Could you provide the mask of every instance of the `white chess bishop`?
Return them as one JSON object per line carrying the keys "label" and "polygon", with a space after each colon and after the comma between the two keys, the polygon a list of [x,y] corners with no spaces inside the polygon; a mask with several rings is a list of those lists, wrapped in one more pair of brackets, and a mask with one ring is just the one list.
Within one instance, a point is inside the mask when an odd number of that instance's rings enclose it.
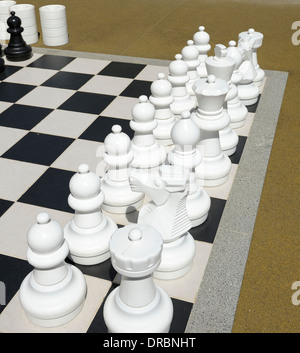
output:
{"label": "white chess bishop", "polygon": [[46,327],[56,327],[67,323],[76,317],[80,312],[85,302],[87,287],[85,279],[81,271],[74,266],[66,263],[65,260],[69,252],[68,244],[64,237],[63,230],[60,224],[54,220],[51,220],[48,213],[42,212],[37,215],[36,222],[29,230],[27,239],[28,243],[27,257],[28,261],[34,268],[25,278],[21,285],[19,295],[21,305],[30,321],[39,326]]}
{"label": "white chess bishop", "polygon": [[[214,50],[216,55],[211,56],[206,59],[206,66],[208,75],[214,75],[219,78],[225,80],[228,84],[229,90],[225,98],[223,114],[228,114],[231,122],[231,118],[228,111],[227,103],[236,97],[238,93],[237,88],[231,81],[231,76],[232,76],[235,64],[235,60],[232,58],[227,56],[227,50],[225,46],[221,44],[217,44]],[[229,156],[235,153],[239,138],[237,133],[232,129],[229,122],[228,126],[227,126],[219,131],[221,148],[225,154]]]}
{"label": "white chess bishop", "polygon": [[124,214],[136,211],[141,206],[145,194],[133,192],[130,187],[129,178],[130,163],[133,161],[133,153],[131,149],[131,141],[128,135],[123,132],[121,125],[113,125],[111,133],[107,135],[104,141],[104,145],[105,149],[103,159],[107,166],[107,171],[101,179],[101,187],[104,194],[104,199],[101,208],[106,211],[113,214]]}
{"label": "white chess bishop", "polygon": [[235,63],[234,69],[231,78],[231,85],[235,85],[236,93],[235,97],[227,102],[227,110],[230,117],[230,124],[231,128],[235,129],[241,127],[245,124],[248,112],[246,106],[240,101],[237,90],[237,86],[243,77],[239,70],[239,68],[243,61],[242,56],[240,51],[237,47],[235,41],[231,40],[227,48],[226,55],[234,59]]}
{"label": "white chess bishop", "polygon": [[223,114],[223,109],[225,98],[229,90],[229,87],[226,81],[215,77],[214,75],[209,75],[207,80],[200,80],[193,86],[198,100],[198,106],[196,111],[192,113],[192,118],[199,128],[201,132],[200,141],[197,146],[200,150],[203,158],[201,163],[195,169],[197,181],[200,185],[207,186],[217,186],[225,183],[228,179],[231,168],[231,162],[228,156],[222,151],[220,143],[219,132],[223,128],[227,127],[230,121],[228,114]]}
{"label": "white chess bishop", "polygon": [[187,40],[187,45],[183,48],[181,52],[182,58],[187,65],[188,67],[188,71],[187,73],[189,77],[189,81],[186,84],[187,89],[190,96],[194,99],[196,104],[197,104],[197,102],[194,91],[193,91],[192,87],[195,82],[195,81],[199,79],[199,77],[197,69],[198,68],[200,64],[199,55],[199,50],[194,44],[193,40]]}
{"label": "white chess bishop", "polygon": [[242,39],[248,37],[254,38],[255,42],[253,46],[253,52],[252,56],[254,66],[257,73],[257,74],[253,81],[255,85],[259,87],[262,85],[265,75],[265,73],[261,68],[258,63],[257,54],[257,50],[262,46],[263,40],[263,34],[254,30],[255,29],[251,28],[249,30],[245,32],[241,32],[239,35],[239,39]]}
{"label": "white chess bishop", "polygon": [[239,98],[244,105],[247,106],[255,104],[258,100],[258,97],[260,93],[258,86],[254,84],[254,81],[257,76],[257,72],[255,66],[253,55],[253,49],[255,45],[256,38],[250,35],[240,37],[238,43],[238,47],[242,54],[243,60],[242,64],[240,65],[239,70],[242,74],[243,78],[238,85],[238,92]]}
{"label": "white chess bishop", "polygon": [[188,111],[182,112],[182,118],[176,122],[172,130],[172,138],[175,147],[168,153],[168,160],[171,165],[180,166],[189,170],[188,189],[188,193],[186,203],[188,215],[193,228],[202,224],[207,218],[211,204],[211,200],[208,194],[201,185],[198,184],[196,180],[195,168],[201,163],[202,157],[199,149],[196,148],[197,144],[200,140],[200,130],[194,121],[190,117],[191,113]]}
{"label": "white chess bishop", "polygon": [[149,97],[149,101],[154,105],[155,109],[155,118],[157,123],[157,127],[152,131],[158,143],[164,146],[171,146],[173,143],[171,137],[171,131],[173,126],[175,122],[175,116],[171,110],[170,106],[174,99],[172,93],[172,87],[171,83],[167,80],[164,73],[158,73],[157,80],[153,81],[150,88],[151,92],[151,96]]}
{"label": "white chess bishop", "polygon": [[205,31],[205,27],[203,26],[199,26],[199,31],[194,34],[193,39],[194,43],[198,49],[199,51],[199,57],[200,64],[197,68],[198,74],[200,78],[204,78],[207,77],[207,72],[205,62],[208,56],[208,53],[211,48],[211,45],[209,44],[210,40],[210,35]]}
{"label": "white chess bishop", "polygon": [[187,83],[189,82],[190,78],[188,74],[188,67],[186,63],[182,58],[182,54],[175,54],[175,60],[172,61],[169,66],[169,72],[168,79],[171,83],[173,88],[172,89],[172,93],[174,100],[170,107],[176,119],[181,119],[181,113],[186,110],[191,111],[196,107],[196,103],[189,93],[187,89]]}
{"label": "white chess bishop", "polygon": [[157,172],[159,166],[163,164],[167,158],[167,154],[164,146],[160,145],[156,139],[153,132],[158,124],[155,118],[155,107],[144,94],[139,97],[139,102],[132,109],[132,119],[130,122],[130,127],[135,132],[131,143],[131,150],[133,154],[133,159],[130,164],[130,169],[141,169],[146,172]]}
{"label": "white chess bishop", "polygon": [[178,278],[186,274],[191,268],[195,252],[195,242],[189,231],[191,227],[191,223],[187,211],[186,202],[188,191],[187,184],[189,175],[189,171],[182,167],[167,165],[160,166],[159,174],[154,177],[149,175],[139,173],[136,171],[131,174],[131,185],[134,190],[143,192],[148,195],[151,201],[147,203],[140,209],[137,223],[149,225],[155,228],[161,235],[163,239],[163,246],[161,263],[154,273],[154,277],[162,279],[171,279]]}
{"label": "white chess bishop", "polygon": [[109,247],[109,241],[112,234],[118,227],[113,220],[105,215],[101,210],[101,206],[104,200],[104,194],[101,188],[101,181],[98,175],[90,171],[88,164],[81,164],[78,169],[78,172],[72,176],[69,184],[70,188],[70,194],[68,198],[68,202],[70,206],[75,212],[73,218],[66,225],[64,229],[65,238],[68,242],[70,250],[69,256],[75,263],[85,265],[94,265],[105,261],[110,258]]}
{"label": "white chess bishop", "polygon": [[112,265],[121,276],[121,280],[120,285],[109,294],[104,304],[103,314],[105,323],[110,333],[165,333],[169,332],[173,316],[173,304],[166,292],[154,283],[152,274],[159,265],[161,260],[162,247],[163,243],[161,235],[152,227],[148,225],[136,224],[132,224],[119,229],[112,237],[110,243],[110,248]]}

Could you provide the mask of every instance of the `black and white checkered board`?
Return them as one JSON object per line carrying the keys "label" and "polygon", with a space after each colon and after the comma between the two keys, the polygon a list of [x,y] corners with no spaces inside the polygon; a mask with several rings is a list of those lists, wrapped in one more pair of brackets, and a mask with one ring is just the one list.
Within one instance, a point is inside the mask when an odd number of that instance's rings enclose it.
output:
{"label": "black and white checkered board", "polygon": [[[92,171],[96,171],[105,138],[115,123],[121,125],[124,131],[132,138],[134,132],[130,129],[131,109],[137,102],[140,95],[150,95],[150,85],[159,72],[168,73],[168,66],[162,66],[34,53],[30,60],[16,63],[6,61],[6,71],[0,75],[0,261],[1,300],[0,311],[0,332],[90,332],[105,333],[106,329],[102,314],[103,304],[106,296],[119,282],[114,283],[116,273],[108,259],[105,263],[93,266],[78,266],[85,276],[88,287],[88,293],[83,311],[71,322],[58,328],[44,329],[36,326],[28,321],[19,303],[18,291],[23,279],[33,269],[26,260],[27,240],[27,230],[34,223],[38,212],[45,211],[63,226],[72,218],[73,212],[67,202],[69,191],[69,181],[81,163],[87,163]],[[208,218],[204,224],[190,231],[196,241],[196,255],[192,270],[183,278],[168,281],[154,280],[171,296],[174,306],[174,316],[170,332],[177,333],[184,332],[210,253],[222,214],[255,113],[256,105],[249,108],[246,126],[236,130],[239,135],[239,144],[236,152],[231,158],[233,164],[229,181],[220,187],[206,189],[211,197],[212,204]],[[129,222],[125,217],[109,215],[121,226]]]}

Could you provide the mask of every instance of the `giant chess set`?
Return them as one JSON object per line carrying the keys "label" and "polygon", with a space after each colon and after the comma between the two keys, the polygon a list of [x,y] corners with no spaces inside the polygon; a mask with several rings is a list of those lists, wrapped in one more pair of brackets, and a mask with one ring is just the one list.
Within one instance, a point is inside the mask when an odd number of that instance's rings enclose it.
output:
{"label": "giant chess set", "polygon": [[[110,261],[119,276],[119,285],[106,296],[103,308],[103,318],[108,331],[112,333],[131,332],[169,332],[173,317],[173,305],[170,296],[154,280],[168,281],[181,278],[187,275],[191,269],[196,251],[195,241],[190,230],[206,223],[211,207],[211,198],[207,190],[221,186],[228,181],[232,163],[230,157],[235,154],[239,141],[237,130],[245,125],[249,108],[258,102],[265,76],[257,61],[257,49],[262,45],[263,35],[251,29],[239,34],[238,43],[231,40],[228,47],[220,43],[215,46],[213,56],[208,56],[210,37],[202,25],[199,30],[169,65],[168,74],[160,72],[151,84],[149,97],[142,92],[132,110],[132,118],[129,124],[134,136],[129,137],[119,124],[113,124],[104,141],[104,153],[99,149],[99,165],[93,172],[88,163],[81,163],[76,173],[70,178],[68,203],[74,213],[70,221],[63,227],[46,212],[40,212],[27,233],[28,249],[26,254],[28,262],[33,268],[23,280],[19,292],[20,304],[29,321],[36,325],[47,328],[65,325],[79,315],[84,305],[89,288],[82,271],[75,265],[91,266]],[[11,39],[4,51],[6,62],[2,59],[2,72],[10,61],[23,61],[31,57],[31,48],[22,39],[21,21],[12,12],[8,22]],[[138,214],[135,222],[120,227],[114,219],[114,215],[130,216],[133,212]],[[100,176],[102,168],[106,172]]]}

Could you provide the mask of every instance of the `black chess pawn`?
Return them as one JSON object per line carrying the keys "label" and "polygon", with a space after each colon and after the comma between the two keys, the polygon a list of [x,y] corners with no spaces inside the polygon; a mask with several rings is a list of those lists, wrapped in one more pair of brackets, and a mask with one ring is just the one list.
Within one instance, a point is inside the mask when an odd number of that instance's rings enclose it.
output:
{"label": "black chess pawn", "polygon": [[25,30],[21,25],[21,20],[19,17],[15,16],[15,12],[11,10],[10,14],[12,15],[8,18],[7,23],[8,27],[7,32],[10,33],[10,40],[7,47],[4,49],[4,53],[6,56],[7,60],[12,61],[21,61],[29,59],[32,55],[32,50],[31,46],[27,45],[23,38],[21,33]]}

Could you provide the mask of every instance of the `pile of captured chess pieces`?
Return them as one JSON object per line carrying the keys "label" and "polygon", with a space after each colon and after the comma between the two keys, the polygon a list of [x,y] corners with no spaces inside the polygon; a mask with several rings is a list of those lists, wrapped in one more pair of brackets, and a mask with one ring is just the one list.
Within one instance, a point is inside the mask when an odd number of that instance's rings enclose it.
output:
{"label": "pile of captured chess pieces", "polygon": [[[153,277],[166,280],[182,277],[190,270],[195,253],[195,242],[188,230],[205,222],[210,209],[211,199],[203,187],[216,187],[226,182],[231,168],[230,156],[235,152],[239,137],[234,129],[245,125],[247,106],[257,103],[260,87],[264,78],[264,72],[257,63],[257,49],[262,45],[263,35],[252,30],[240,33],[238,43],[230,40],[228,48],[221,44],[215,45],[214,56],[208,56],[210,38],[202,25],[199,30],[169,65],[169,76],[160,73],[151,86],[151,96],[140,95],[138,103],[133,107],[130,126],[135,133],[132,140],[115,124],[104,142],[105,151],[100,163],[105,163],[106,174],[102,177],[90,170],[88,165],[82,163],[70,181],[70,192],[68,203],[75,212],[70,222],[63,228],[45,212],[39,213],[28,233],[27,260],[34,268],[23,281],[20,290],[20,302],[29,320],[42,327],[52,327],[62,325],[73,319],[82,310],[88,288],[83,275],[79,269],[65,262],[66,257],[80,265],[94,265],[109,260],[121,277],[120,285],[109,294],[104,303],[104,320],[109,332],[168,332],[173,316],[172,301],[164,291],[154,283]],[[138,212],[137,222],[119,228],[108,214],[127,214],[134,211]]]}

